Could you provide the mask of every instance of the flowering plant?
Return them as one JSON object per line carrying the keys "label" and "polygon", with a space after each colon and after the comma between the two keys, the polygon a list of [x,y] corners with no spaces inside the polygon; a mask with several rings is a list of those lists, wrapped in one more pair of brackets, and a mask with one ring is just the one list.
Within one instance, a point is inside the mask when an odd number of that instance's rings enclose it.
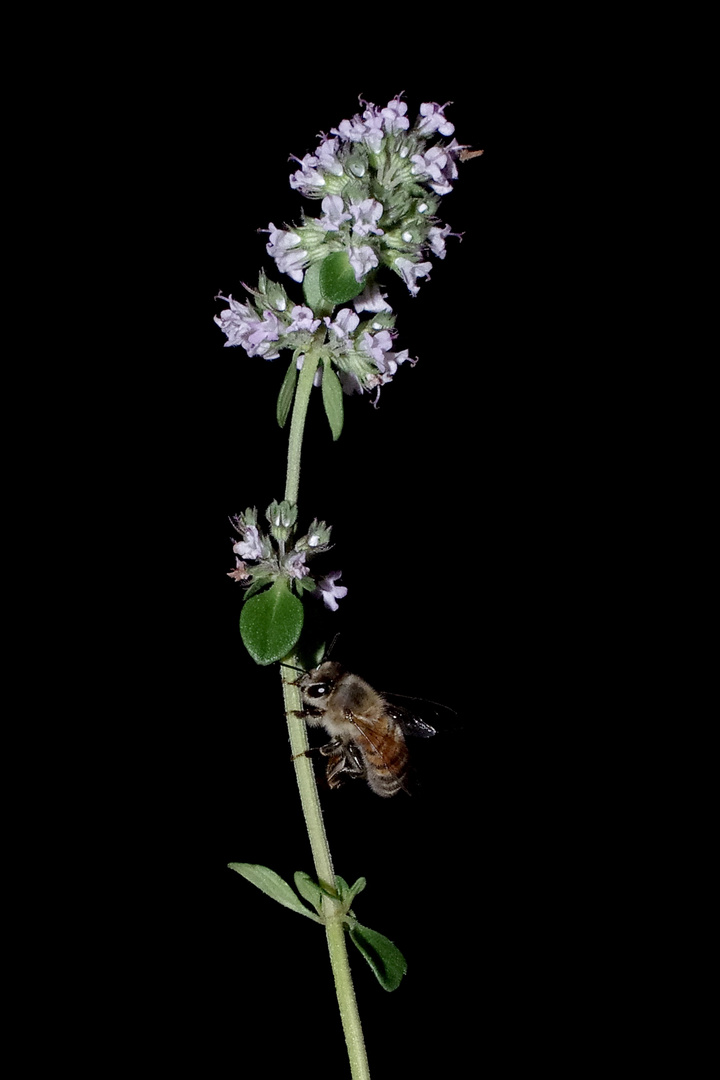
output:
{"label": "flowering plant", "polygon": [[228,573],[247,590],[240,618],[241,637],[251,655],[260,665],[281,661],[282,685],[294,764],[317,875],[295,874],[295,890],[271,870],[254,864],[232,863],[233,868],[279,902],[325,925],[353,1078],[370,1076],[345,945],[346,933],[367,960],[385,989],[396,989],[405,971],[404,957],[388,938],[359,924],[350,906],[366,883],[362,877],[352,887],[334,873],[311,764],[301,696],[293,670],[298,668],[305,599],[315,596],[334,612],[347,592],[338,569],[318,575],[313,564],[330,549],[331,527],[316,519],[298,536],[298,497],[302,440],[312,387],[319,387],[333,438],[339,438],[344,424],[344,395],[369,394],[377,406],[382,387],[392,382],[403,364],[415,365],[407,349],[396,350],[395,317],[380,279],[384,270],[394,273],[415,297],[433,269],[432,258],[445,259],[447,238],[457,235],[436,216],[443,197],[451,191],[459,162],[479,154],[456,143],[453,126],[437,103],[423,103],[412,126],[401,94],[382,108],[361,100],[362,112],[322,135],[314,151],[297,160],[290,187],[319,206],[320,213],[280,228],[270,221],[266,249],[280,272],[302,287],[302,297],[293,300],[283,285],[260,272],[256,287],[243,286],[250,299],[219,296],[227,305],[214,320],[227,337],[226,346],[241,346],[250,356],[276,360],[285,349],[291,354],[277,402],[277,420],[282,428],[291,415],[285,497],[268,505],[264,522],[253,507],[234,517],[236,567]]}

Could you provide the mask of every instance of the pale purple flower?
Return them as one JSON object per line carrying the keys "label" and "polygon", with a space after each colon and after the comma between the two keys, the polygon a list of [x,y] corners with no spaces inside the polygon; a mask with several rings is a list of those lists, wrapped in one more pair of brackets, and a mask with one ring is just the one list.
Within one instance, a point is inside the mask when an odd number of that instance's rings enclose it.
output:
{"label": "pale purple flower", "polygon": [[313,595],[322,598],[327,607],[334,612],[338,609],[338,599],[343,599],[347,594],[347,588],[343,586],[338,586],[334,583],[341,577],[342,571],[334,571],[329,573],[322,579],[318,583],[318,587],[314,590]]}
{"label": "pale purple flower", "polygon": [[270,236],[270,240],[266,246],[268,253],[274,258],[279,254],[298,245],[300,241],[299,235],[288,230],[277,229],[271,221],[268,230]]}
{"label": "pale purple flower", "polygon": [[419,263],[414,263],[410,260],[400,257],[396,259],[394,264],[400,272],[410,293],[414,296],[419,292],[419,287],[417,284],[417,277],[428,277],[433,265],[429,262]]}
{"label": "pale purple flower", "polygon": [[222,311],[219,316],[214,316],[214,320],[228,337],[225,347],[241,345],[245,346],[245,339],[250,331],[252,322],[257,321],[257,316],[253,309],[247,304],[242,304],[234,299],[231,294],[228,298],[221,295],[216,299],[224,299],[229,305],[229,309]]}
{"label": "pale purple flower", "polygon": [[450,102],[443,106],[433,103],[422,103],[420,107],[420,112],[423,118],[418,124],[416,129],[420,135],[428,135],[437,130],[442,136],[449,136],[453,134],[455,129],[453,124],[445,119],[443,110]]}
{"label": "pale purple flower", "polygon": [[278,340],[283,328],[276,315],[270,311],[264,311],[262,319],[249,327],[249,332],[246,338],[242,343],[250,356],[260,355],[268,359],[273,359],[279,357],[279,351],[275,350],[272,343]]}
{"label": "pale purple flower", "polygon": [[335,128],[331,129],[331,133],[346,141],[357,142],[365,142],[373,153],[378,153],[384,136],[383,127],[383,119],[378,109],[370,103],[365,103],[367,107],[362,116],[356,115],[350,120],[344,120]]}
{"label": "pale purple flower", "polygon": [[285,273],[297,282],[302,282],[304,274],[304,265],[307,255],[307,251],[299,249],[295,249],[275,258],[279,271]]}
{"label": "pale purple flower", "polygon": [[337,135],[342,139],[346,141],[361,142],[365,134],[365,125],[360,117],[357,115],[351,120],[343,120],[336,128],[331,128],[331,134]]}
{"label": "pale purple flower", "polygon": [[372,352],[378,369],[377,373],[371,374],[366,377],[367,388],[378,387],[390,382],[397,371],[398,366],[408,359],[413,366],[417,361],[409,358],[408,349],[395,353],[386,349],[373,349]]}
{"label": "pale purple flower", "polygon": [[384,329],[374,334],[365,331],[362,336],[361,349],[371,357],[380,371],[385,371],[385,363],[384,354],[392,348],[392,336],[388,330]]}
{"label": "pale purple flower", "polygon": [[450,233],[451,228],[449,224],[442,228],[436,227],[431,227],[428,233],[428,238],[430,242],[431,249],[434,255],[439,258],[444,259],[446,254],[445,243],[445,239]]}
{"label": "pale purple flower", "polygon": [[295,331],[306,331],[313,333],[320,324],[320,319],[314,319],[312,310],[308,307],[299,305],[295,305],[291,311],[292,321],[285,332],[289,333]]}
{"label": "pale purple flower", "polygon": [[344,170],[342,165],[337,158],[338,142],[337,138],[332,139],[324,137],[322,142],[317,147],[314,155],[317,159],[319,167],[325,172],[329,172],[337,176],[343,175]]}
{"label": "pale purple flower", "polygon": [[325,197],[322,201],[321,205],[324,215],[318,222],[326,231],[338,231],[339,227],[346,221],[351,220],[352,214],[344,211],[344,205],[342,197],[338,195],[331,195]]}
{"label": "pale purple flower", "polygon": [[337,314],[332,323],[327,315],[324,319],[325,324],[337,339],[343,340],[353,333],[359,323],[359,317],[351,308],[342,308]]}
{"label": "pale purple flower", "polygon": [[378,265],[379,261],[371,247],[365,245],[360,247],[348,246],[347,250],[348,260],[355,274],[356,281],[360,283],[370,270]]}
{"label": "pale purple flower", "polygon": [[351,202],[349,208],[354,221],[352,228],[353,233],[364,237],[370,233],[383,236],[383,230],[377,227],[377,223],[382,215],[383,211],[383,205],[373,198],[368,198],[359,203]]}
{"label": "pale purple flower", "polygon": [[300,283],[303,279],[303,265],[308,253],[298,246],[301,242],[299,234],[286,230],[278,230],[271,221],[269,228],[270,241],[266,246],[267,252],[275,261],[280,271],[287,274],[294,280]]}
{"label": "pale purple flower", "polygon": [[258,528],[255,526],[247,526],[244,531],[244,539],[236,543],[233,547],[233,552],[242,559],[247,559],[255,560],[263,558],[263,551],[259,536]]}
{"label": "pale purple flower", "polygon": [[302,160],[291,155],[292,159],[296,161],[302,166],[301,170],[296,171],[290,178],[290,186],[294,189],[306,190],[325,186],[325,180],[321,173],[317,168],[319,162],[317,157],[307,153]]}
{"label": "pale purple flower", "polygon": [[457,178],[458,173],[451,147],[433,146],[423,154],[417,154],[410,157],[413,164],[413,173],[422,179],[429,178],[430,185],[437,194],[441,195],[448,194],[452,189],[451,181]]}
{"label": "pale purple flower", "polygon": [[284,561],[284,565],[289,577],[299,578],[303,578],[309,573],[309,569],[305,564],[305,552],[292,550],[287,556]]}
{"label": "pale purple flower", "polygon": [[214,317],[214,321],[219,325],[228,338],[225,346],[242,346],[250,356],[262,355],[267,359],[275,359],[280,353],[274,350],[273,343],[278,340],[283,328],[276,315],[268,310],[263,313],[262,319],[250,305],[242,304],[230,297],[222,297],[218,298],[227,300],[231,307]]}
{"label": "pale purple flower", "polygon": [[365,127],[365,132],[363,136],[363,140],[373,153],[378,153],[384,136],[383,127],[383,118],[380,110],[374,105],[370,103],[365,103],[367,106],[363,114],[363,119]]}
{"label": "pale purple flower", "polygon": [[383,118],[386,132],[393,134],[408,129],[409,125],[409,121],[404,114],[407,112],[407,104],[396,98],[388,103],[387,107],[381,110],[381,114]]}
{"label": "pale purple flower", "polygon": [[376,313],[383,311],[391,312],[393,308],[385,301],[386,294],[381,291],[379,286],[375,281],[372,286],[368,285],[359,296],[353,300],[353,305],[358,312],[365,311]]}

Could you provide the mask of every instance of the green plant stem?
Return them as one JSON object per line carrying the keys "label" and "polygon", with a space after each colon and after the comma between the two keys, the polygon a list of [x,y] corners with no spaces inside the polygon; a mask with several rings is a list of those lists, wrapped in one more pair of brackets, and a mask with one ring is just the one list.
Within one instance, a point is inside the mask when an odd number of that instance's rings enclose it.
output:
{"label": "green plant stem", "polygon": [[[305,721],[298,713],[302,710],[302,700],[290,667],[281,666],[284,699],[291,747],[302,808],[312,852],[314,865],[319,884],[334,891],[334,871],[312,763],[306,752],[309,746]],[[338,918],[338,905],[328,896],[324,901],[324,915],[326,920],[326,936],[344,1034],[350,1063],[352,1080],[370,1080],[370,1075],[362,1028],[352,979],[342,918]],[[298,659],[294,653],[286,658],[285,663],[294,667],[298,667]]]}
{"label": "green plant stem", "polygon": [[306,724],[302,716],[296,715],[302,711],[302,701],[299,689],[293,684],[296,676],[291,669],[299,666],[297,655],[293,653],[283,661],[289,667],[281,666],[283,692],[291,749],[303,812],[318,880],[323,887],[334,890],[334,871],[323,820],[312,763],[306,752],[309,747]]}
{"label": "green plant stem", "polygon": [[313,380],[319,361],[319,355],[311,348],[306,354],[298,380],[293,407],[288,447],[288,457],[285,496],[286,501],[297,504],[298,499],[302,442],[308,406],[313,384]]}
{"label": "green plant stem", "polygon": [[[302,808],[318,881],[324,887],[334,891],[334,870],[326,832],[312,763],[306,752],[309,748],[306,723],[302,716],[302,698],[291,669],[299,666],[298,658],[293,652],[283,661],[290,667],[280,666],[290,743]],[[353,1080],[370,1080],[370,1073],[350,967],[345,934],[339,905],[329,896],[323,902],[327,941],[341,1018]],[[297,504],[299,484],[301,447],[312,382],[319,358],[309,349],[299,377],[295,398],[289,438],[288,463],[285,499]]]}

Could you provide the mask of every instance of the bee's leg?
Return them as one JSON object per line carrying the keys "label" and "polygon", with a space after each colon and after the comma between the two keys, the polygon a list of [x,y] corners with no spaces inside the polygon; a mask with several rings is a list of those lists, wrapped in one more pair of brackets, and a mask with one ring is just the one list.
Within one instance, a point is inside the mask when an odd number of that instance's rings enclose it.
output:
{"label": "bee's leg", "polygon": [[337,747],[341,745],[342,741],[337,735],[326,744],[319,746],[311,747],[291,757],[293,761],[298,757],[303,756],[310,756],[314,753],[319,753],[325,756],[329,756],[337,753]]}
{"label": "bee's leg", "polygon": [[366,776],[365,764],[356,746],[351,743],[342,743],[342,739],[337,741],[342,745],[336,745],[331,748],[331,744],[321,747],[321,751],[330,757],[327,768],[326,777],[329,787],[334,788],[340,785],[346,777],[353,778],[360,778]]}
{"label": "bee's leg", "polygon": [[308,719],[312,727],[313,722],[313,718],[319,718],[323,716],[323,711],[315,706],[310,705],[306,705],[302,710],[291,710],[290,714],[296,717],[304,719]]}
{"label": "bee's leg", "polygon": [[338,753],[338,748],[342,746],[342,740],[340,736],[334,736],[326,743],[316,748],[323,756],[332,756]]}

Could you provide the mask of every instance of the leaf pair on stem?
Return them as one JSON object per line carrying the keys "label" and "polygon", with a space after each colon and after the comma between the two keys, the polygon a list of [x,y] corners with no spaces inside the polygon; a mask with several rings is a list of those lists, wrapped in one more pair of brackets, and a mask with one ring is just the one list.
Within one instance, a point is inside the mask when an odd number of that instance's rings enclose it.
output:
{"label": "leaf pair on stem", "polygon": [[[351,888],[343,878],[336,875],[334,892],[317,883],[306,872],[298,871],[293,875],[297,894],[290,884],[269,868],[255,864],[233,862],[227,865],[282,905],[319,923],[326,925],[330,920],[342,923],[351,940],[369,964],[380,984],[387,992],[396,989],[407,969],[405,958],[398,948],[387,937],[360,924],[351,910],[352,901],[366,886],[366,878],[360,877]],[[335,911],[330,915],[325,914],[327,898],[332,901]],[[311,911],[303,900],[312,905],[316,911]]]}

